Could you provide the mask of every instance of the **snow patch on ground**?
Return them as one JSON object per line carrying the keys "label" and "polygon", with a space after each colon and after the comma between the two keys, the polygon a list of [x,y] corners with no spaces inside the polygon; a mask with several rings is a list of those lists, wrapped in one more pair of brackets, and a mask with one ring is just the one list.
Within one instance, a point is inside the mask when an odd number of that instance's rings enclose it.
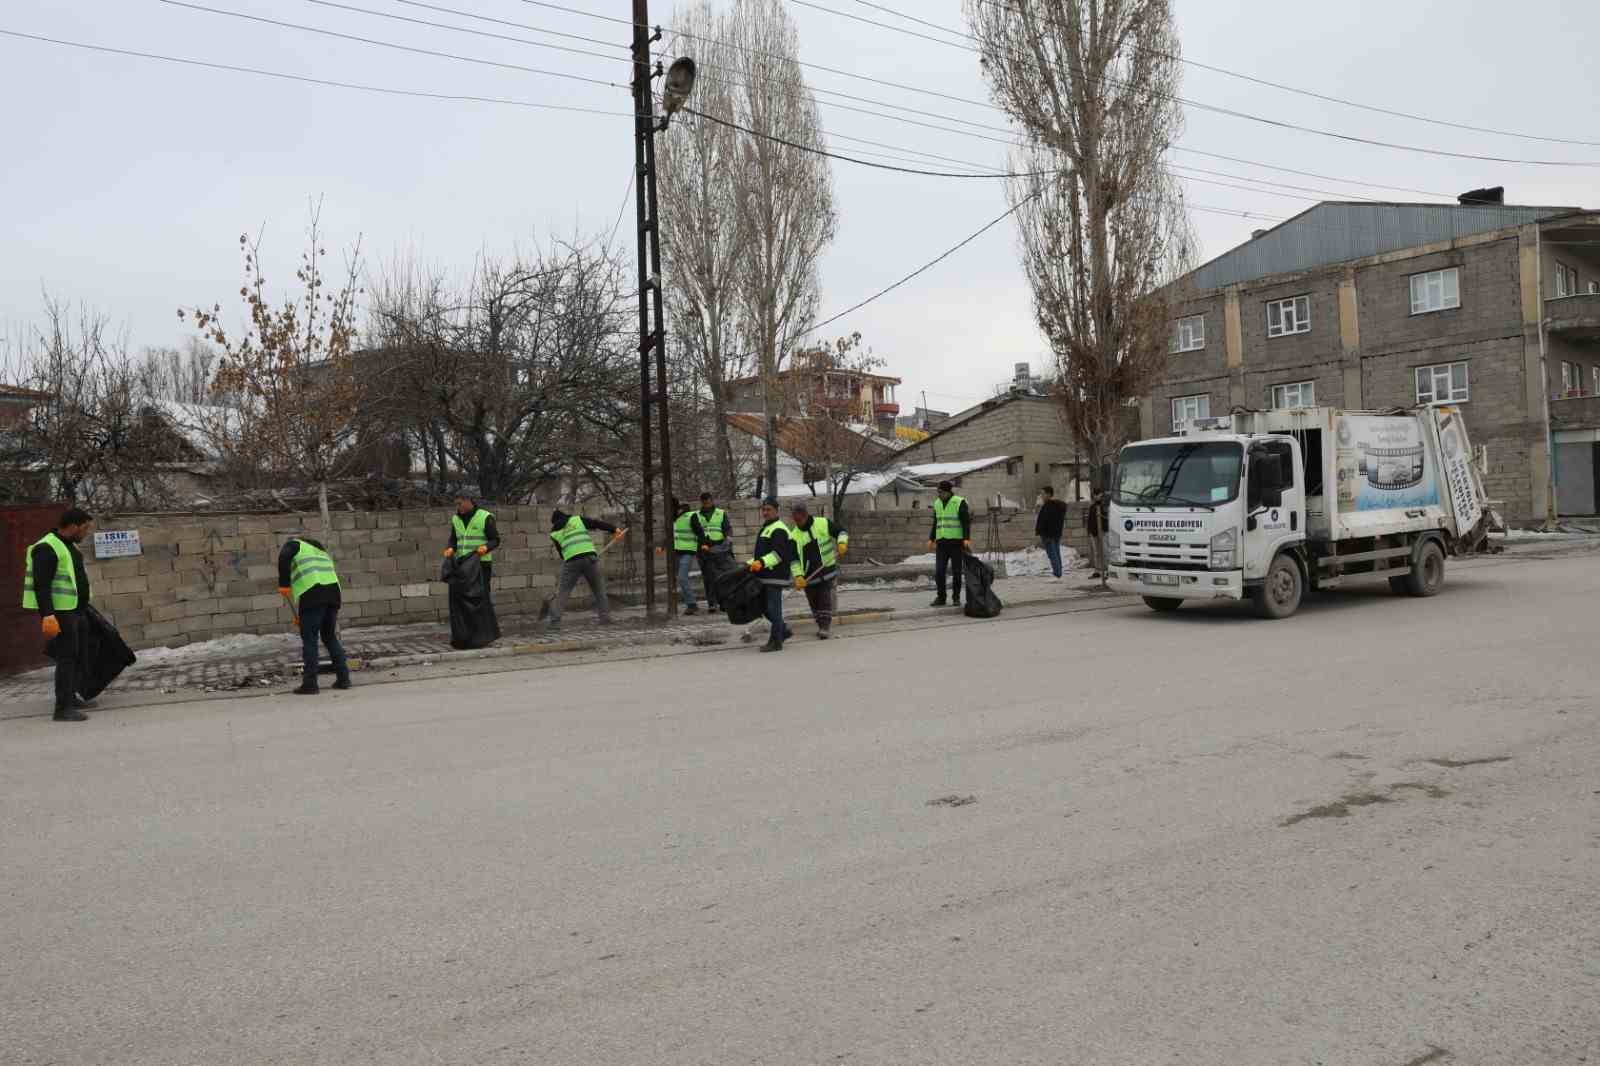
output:
{"label": "snow patch on ground", "polygon": [[[1005,563],[1005,576],[1009,578],[1051,576],[1052,572],[1049,560],[1042,548],[1033,547],[1023,550],[1000,554],[998,558]],[[1087,569],[1086,562],[1072,549],[1064,546],[1062,551],[1064,572]],[[931,553],[908,557],[896,565],[935,565],[936,555]],[[989,563],[994,561],[990,554],[979,552],[979,556]]]}
{"label": "snow patch on ground", "polygon": [[1508,543],[1567,541],[1595,539],[1599,535],[1579,529],[1548,531],[1536,529],[1513,529],[1503,534],[1490,533],[1490,540],[1502,540]]}

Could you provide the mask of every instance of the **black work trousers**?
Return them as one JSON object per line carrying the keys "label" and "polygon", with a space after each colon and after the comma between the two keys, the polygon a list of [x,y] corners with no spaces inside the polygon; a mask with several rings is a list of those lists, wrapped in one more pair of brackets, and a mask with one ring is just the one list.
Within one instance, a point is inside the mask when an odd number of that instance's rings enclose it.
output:
{"label": "black work trousers", "polygon": [[935,579],[938,599],[946,599],[947,570],[951,586],[953,602],[959,603],[961,598],[963,563],[963,542],[958,539],[941,539],[936,542],[936,550]]}
{"label": "black work trousers", "polygon": [[52,640],[52,648],[56,661],[54,680],[55,684],[55,710],[59,712],[74,703],[78,697],[78,685],[82,672],[81,661],[84,651],[86,621],[80,611],[57,611],[55,617],[61,628],[60,635]]}

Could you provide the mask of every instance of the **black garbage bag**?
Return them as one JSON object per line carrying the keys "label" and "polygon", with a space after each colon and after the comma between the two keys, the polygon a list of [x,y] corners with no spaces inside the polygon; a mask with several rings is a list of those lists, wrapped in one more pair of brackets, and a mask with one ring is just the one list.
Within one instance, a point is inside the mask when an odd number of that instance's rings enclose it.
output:
{"label": "black garbage bag", "polygon": [[975,555],[967,554],[963,560],[963,581],[966,598],[963,611],[966,616],[976,618],[994,618],[1002,612],[1003,604],[993,590],[994,573],[992,568]]}
{"label": "black garbage bag", "polygon": [[731,623],[737,625],[746,625],[764,616],[764,589],[758,577],[743,566],[733,566],[717,575],[715,579],[718,599]]}
{"label": "black garbage bag", "polygon": [[[78,695],[87,700],[93,700],[110,685],[121,672],[136,661],[136,656],[123,639],[114,624],[91,605],[87,605],[83,612],[82,645],[78,652]],[[46,644],[45,653],[54,660],[62,650],[63,637],[57,637]]]}
{"label": "black garbage bag", "polygon": [[482,565],[476,553],[448,558],[442,567],[441,578],[448,586],[448,600],[452,648],[465,649],[486,647],[500,638],[500,632],[497,617],[484,585]]}

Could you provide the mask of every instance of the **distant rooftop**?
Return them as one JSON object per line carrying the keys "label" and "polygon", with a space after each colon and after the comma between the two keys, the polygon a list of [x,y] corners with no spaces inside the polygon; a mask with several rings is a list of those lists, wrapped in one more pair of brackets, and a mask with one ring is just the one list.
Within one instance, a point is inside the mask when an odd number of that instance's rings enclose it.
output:
{"label": "distant rooftop", "polygon": [[1325,202],[1316,205],[1194,270],[1185,279],[1199,292],[1279,274],[1290,273],[1509,228],[1581,212],[1580,208],[1551,206],[1477,205],[1347,202]]}

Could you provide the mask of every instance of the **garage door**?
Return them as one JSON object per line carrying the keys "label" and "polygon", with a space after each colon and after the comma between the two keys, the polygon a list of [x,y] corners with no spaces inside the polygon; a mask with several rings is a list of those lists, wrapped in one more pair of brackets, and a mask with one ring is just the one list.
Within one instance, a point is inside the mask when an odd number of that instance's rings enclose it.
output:
{"label": "garage door", "polygon": [[1562,442],[1558,440],[1555,445],[1558,514],[1563,515],[1596,515],[1596,473],[1600,466],[1596,461],[1600,448],[1600,443],[1589,441]]}

